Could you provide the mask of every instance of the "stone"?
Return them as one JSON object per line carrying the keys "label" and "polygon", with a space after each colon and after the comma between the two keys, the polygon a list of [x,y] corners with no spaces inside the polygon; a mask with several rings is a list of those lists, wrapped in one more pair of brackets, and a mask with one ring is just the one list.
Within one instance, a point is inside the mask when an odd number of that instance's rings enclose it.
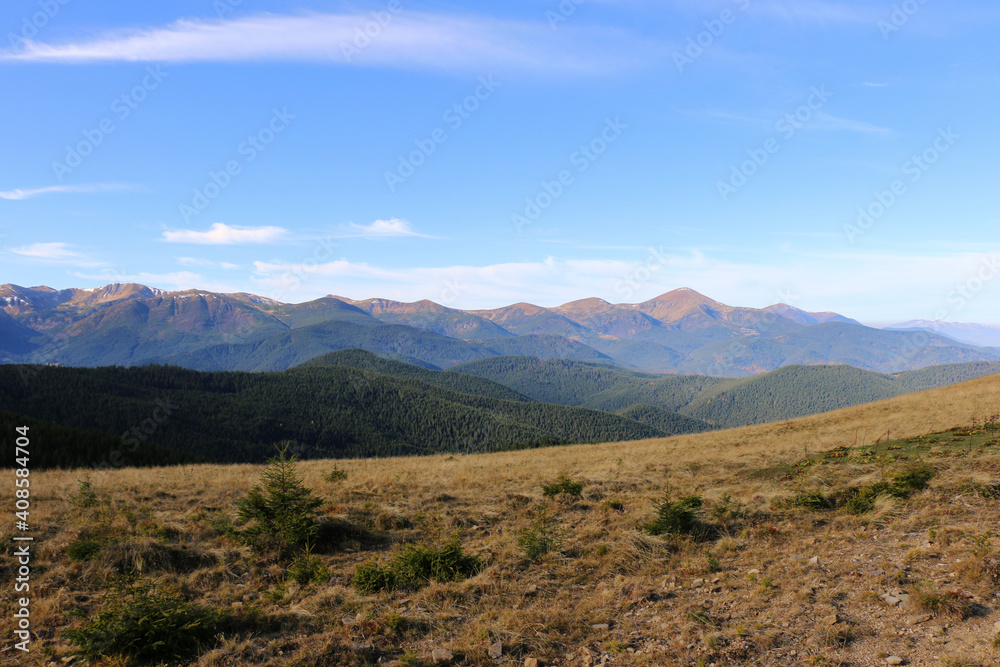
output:
{"label": "stone", "polygon": [[813,556],[813,557],[809,559],[808,564],[812,566],[818,566],[819,564],[819,560],[818,556]]}
{"label": "stone", "polygon": [[503,651],[502,642],[498,641],[490,646],[488,650],[489,656],[494,659],[498,659],[502,657]]}
{"label": "stone", "polygon": [[930,614],[920,614],[909,617],[907,621],[909,625],[915,625],[923,623],[932,619],[934,617]]}
{"label": "stone", "polygon": [[527,595],[533,595],[537,594],[538,589],[537,585],[533,584],[531,584],[526,588],[525,593]]}
{"label": "stone", "polygon": [[542,667],[542,663],[539,659],[532,657],[526,657],[524,663],[524,667]]}
{"label": "stone", "polygon": [[454,659],[454,655],[451,651],[444,649],[434,649],[431,656],[434,664],[439,665],[450,665]]}
{"label": "stone", "polygon": [[888,595],[882,598],[888,605],[892,606],[896,606],[900,604],[900,599],[897,598],[890,595]]}
{"label": "stone", "polygon": [[596,631],[608,631],[610,627],[608,623],[600,623],[598,624],[591,624],[591,628]]}
{"label": "stone", "polygon": [[820,619],[820,624],[828,626],[833,626],[837,624],[840,620],[837,614],[835,613]]}
{"label": "stone", "polygon": [[900,665],[904,664],[903,658],[896,656],[890,656],[885,659],[886,664],[891,665]]}
{"label": "stone", "polygon": [[1000,632],[1000,621],[994,623],[994,629]]}

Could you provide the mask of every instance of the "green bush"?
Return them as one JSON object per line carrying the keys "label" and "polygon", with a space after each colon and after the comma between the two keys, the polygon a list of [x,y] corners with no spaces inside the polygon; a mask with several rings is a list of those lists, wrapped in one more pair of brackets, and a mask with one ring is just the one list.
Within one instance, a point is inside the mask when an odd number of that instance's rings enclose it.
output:
{"label": "green bush", "polygon": [[557,519],[549,513],[548,508],[543,506],[536,511],[534,520],[518,532],[517,542],[526,557],[532,560],[539,560],[548,553],[557,551],[561,548],[562,537],[558,527]]}
{"label": "green bush", "polygon": [[395,576],[390,565],[384,565],[375,559],[371,559],[357,566],[353,580],[353,584],[359,591],[370,594],[385,590],[393,590],[397,588]]}
{"label": "green bush", "polygon": [[251,525],[236,532],[243,541],[260,552],[276,551],[283,558],[290,557],[315,539],[319,529],[317,509],[323,504],[323,500],[315,496],[303,484],[296,471],[297,456],[286,457],[288,444],[278,447],[278,456],[272,457],[261,477],[262,488],[257,486],[237,502],[238,520]]}
{"label": "green bush", "polygon": [[924,464],[917,464],[893,476],[891,480],[894,488],[897,494],[914,492],[924,490],[929,487],[930,480],[934,477],[934,470],[930,465]]}
{"label": "green bush", "polygon": [[583,488],[583,483],[571,481],[565,474],[560,474],[554,482],[542,485],[544,496],[549,497],[553,497],[560,494],[564,494],[576,497],[581,495]]}
{"label": "green bush", "polygon": [[834,500],[824,495],[820,490],[816,490],[802,491],[791,497],[780,500],[777,504],[779,507],[798,508],[814,510],[821,510],[832,509],[837,506]]}
{"label": "green bush", "polygon": [[703,504],[703,498],[699,495],[684,495],[674,500],[672,494],[668,491],[662,503],[657,506],[657,518],[645,526],[645,531],[651,535],[691,535],[699,525],[698,513]]}
{"label": "green bush", "polygon": [[893,475],[887,480],[876,482],[851,489],[843,499],[841,504],[846,512],[857,515],[870,511],[874,506],[876,499],[881,495],[904,499],[916,492],[926,489],[934,475],[933,468],[925,464],[917,464]]}
{"label": "green bush", "polygon": [[66,549],[66,555],[72,561],[79,562],[93,560],[105,545],[101,541],[89,538],[80,538],[69,543]]}
{"label": "green bush", "polygon": [[69,497],[69,502],[76,507],[85,508],[89,508],[95,506],[98,501],[97,495],[93,488],[92,484],[89,477],[77,480],[78,488],[77,493]]}
{"label": "green bush", "polygon": [[117,657],[131,664],[141,664],[174,660],[186,660],[198,654],[218,633],[222,617],[219,612],[191,605],[176,591],[158,588],[154,583],[137,581],[130,578],[120,578],[113,583],[96,613],[90,615],[76,614],[87,618],[82,626],[64,633],[86,659]]}
{"label": "green bush", "polygon": [[458,538],[455,537],[438,550],[428,545],[407,545],[389,562],[383,563],[373,560],[363,563],[356,568],[353,583],[358,590],[367,593],[373,593],[383,590],[394,590],[400,588],[420,588],[433,580],[439,582],[457,581],[473,575],[482,567],[480,558],[464,552]]}
{"label": "green bush", "polygon": [[330,576],[329,570],[319,557],[307,550],[293,560],[288,569],[288,577],[293,580],[301,586],[306,586],[313,582],[322,583],[329,580]]}
{"label": "green bush", "polygon": [[323,475],[324,480],[331,483],[338,483],[347,479],[347,472],[335,465],[332,469]]}

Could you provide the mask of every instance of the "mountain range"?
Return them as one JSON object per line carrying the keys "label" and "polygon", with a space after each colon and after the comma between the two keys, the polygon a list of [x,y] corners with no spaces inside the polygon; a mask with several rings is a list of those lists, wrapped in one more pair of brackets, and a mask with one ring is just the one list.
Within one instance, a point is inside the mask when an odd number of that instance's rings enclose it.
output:
{"label": "mountain range", "polygon": [[912,320],[905,322],[883,327],[884,329],[897,330],[923,331],[946,336],[956,341],[985,347],[1000,346],[1000,327],[996,326],[967,323],[956,323],[939,320],[934,321],[926,320]]}
{"label": "mountain range", "polygon": [[53,363],[71,366],[170,364],[202,371],[280,371],[333,351],[356,348],[434,370],[498,356],[524,356],[604,363],[647,372],[744,377],[791,365],[842,364],[879,372],[894,372],[941,364],[1000,360],[1000,349],[962,342],[941,333],[870,328],[837,313],[809,312],[781,303],[761,309],[729,306],[685,287],[638,304],[614,304],[593,297],[550,308],[524,303],[488,310],[459,310],[428,301],[404,303],[383,299],[354,300],[332,295],[305,303],[287,304],[247,293],[225,294],[196,290],[169,292],[135,284],[114,284],[94,289],[27,288],[9,284],[0,286],[0,363]]}

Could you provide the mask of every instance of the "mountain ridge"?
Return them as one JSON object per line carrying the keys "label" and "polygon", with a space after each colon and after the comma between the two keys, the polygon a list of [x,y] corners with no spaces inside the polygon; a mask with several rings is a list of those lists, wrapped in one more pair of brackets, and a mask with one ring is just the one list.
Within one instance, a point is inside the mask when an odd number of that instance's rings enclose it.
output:
{"label": "mountain ridge", "polygon": [[[637,304],[613,303],[593,296],[550,307],[521,302],[493,309],[463,310],[428,301],[403,302],[382,298],[356,300],[332,295],[294,305],[243,292],[221,293],[199,290],[166,291],[134,283],[115,283],[97,288],[56,290],[47,286],[25,287],[7,283],[0,288],[0,363],[47,362],[79,366],[174,363],[201,370],[278,370],[338,349],[357,348],[437,369],[487,356],[515,354],[600,361],[645,371],[742,377],[793,364],[846,364],[873,371],[905,370],[943,363],[1000,360],[1000,349],[980,347],[930,333],[915,350],[907,350],[913,337],[898,331],[870,328],[838,313],[805,311],[783,303],[758,309],[725,304],[689,288],[678,288]],[[327,332],[317,337],[304,329],[327,325]],[[264,351],[254,359],[254,347]]]}

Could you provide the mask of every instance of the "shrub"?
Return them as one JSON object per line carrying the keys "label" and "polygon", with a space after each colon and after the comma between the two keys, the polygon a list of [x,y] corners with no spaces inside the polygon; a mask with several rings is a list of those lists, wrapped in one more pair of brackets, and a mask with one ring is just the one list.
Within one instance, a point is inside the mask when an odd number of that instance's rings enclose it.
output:
{"label": "shrub", "polygon": [[65,631],[66,637],[77,647],[82,655],[89,659],[117,657],[131,665],[191,658],[212,641],[222,620],[220,612],[188,604],[176,591],[158,588],[153,583],[136,581],[128,577],[117,579],[105,595],[97,612],[88,616],[81,627]]}
{"label": "shrub", "polygon": [[389,562],[383,563],[373,560],[363,563],[356,568],[353,584],[362,592],[373,593],[383,590],[394,590],[400,588],[418,588],[427,584],[432,580],[440,582],[457,581],[473,575],[481,569],[481,561],[479,557],[464,553],[458,537],[454,537],[439,550],[427,545],[407,545]]}
{"label": "shrub", "polygon": [[323,504],[323,500],[315,496],[303,484],[295,469],[297,456],[286,457],[287,444],[278,448],[278,456],[271,458],[261,477],[262,488],[257,486],[237,502],[238,518],[241,522],[253,522],[250,526],[241,530],[237,533],[244,542],[261,552],[275,551],[282,557],[288,557],[314,540],[319,530],[317,509]]}
{"label": "shrub", "polygon": [[870,484],[851,490],[843,501],[842,505],[844,510],[850,514],[857,515],[865,513],[871,510],[874,506],[876,499],[881,495],[889,494],[890,486],[886,481]]}
{"label": "shrub", "polygon": [[353,579],[353,584],[359,591],[370,594],[385,590],[393,590],[397,588],[395,576],[391,568],[391,564],[384,565],[373,559],[357,565]]}
{"label": "shrub", "polygon": [[934,476],[934,471],[932,467],[926,464],[917,464],[893,476],[891,480],[892,482],[894,495],[909,494],[913,492],[924,490],[929,487],[929,482]]}
{"label": "shrub", "polygon": [[645,526],[645,531],[651,535],[691,535],[699,525],[698,512],[704,503],[700,495],[685,495],[673,500],[672,493],[668,492],[661,503],[657,507],[657,518]]}
{"label": "shrub", "polygon": [[101,541],[89,538],[79,538],[70,543],[67,547],[66,552],[67,557],[72,561],[80,562],[92,560],[97,557],[104,545]]}
{"label": "shrub", "polygon": [[331,483],[338,483],[347,479],[347,471],[344,470],[335,465],[332,469],[323,475],[324,480]]}
{"label": "shrub", "polygon": [[823,510],[835,508],[836,504],[832,499],[825,496],[819,489],[816,490],[802,491],[793,496],[779,501],[778,505],[783,507],[808,509],[815,510]]}
{"label": "shrub", "polygon": [[562,537],[558,527],[557,519],[549,513],[549,509],[543,506],[536,511],[534,520],[518,532],[517,540],[519,545],[526,557],[532,560],[538,560],[548,553],[557,551],[561,548]]}
{"label": "shrub", "polygon": [[916,492],[926,489],[934,475],[933,468],[926,464],[917,464],[891,476],[886,480],[869,484],[849,490],[842,502],[845,511],[851,514],[861,514],[873,509],[876,499],[881,495],[904,499]]}
{"label": "shrub", "polygon": [[553,497],[560,494],[564,494],[576,497],[581,495],[583,488],[583,483],[571,481],[565,474],[560,474],[554,482],[542,485],[544,496],[549,497]]}
{"label": "shrub", "polygon": [[321,583],[329,580],[330,576],[329,570],[319,557],[307,550],[293,560],[288,569],[288,577],[293,580],[301,586],[306,586],[313,582]]}
{"label": "shrub", "polygon": [[710,515],[714,520],[724,524],[732,524],[744,520],[748,514],[747,508],[740,502],[732,498],[729,494],[725,494],[711,506]]}
{"label": "shrub", "polygon": [[911,595],[911,599],[917,608],[932,613],[936,616],[941,615],[949,616],[961,620],[965,620],[973,615],[974,608],[968,597],[959,591],[949,590],[942,593],[938,591],[932,582],[925,582],[915,588]]}
{"label": "shrub", "polygon": [[95,506],[98,500],[97,495],[88,476],[83,479],[77,479],[78,486],[77,493],[69,497],[69,502],[75,506],[82,508],[89,508]]}

